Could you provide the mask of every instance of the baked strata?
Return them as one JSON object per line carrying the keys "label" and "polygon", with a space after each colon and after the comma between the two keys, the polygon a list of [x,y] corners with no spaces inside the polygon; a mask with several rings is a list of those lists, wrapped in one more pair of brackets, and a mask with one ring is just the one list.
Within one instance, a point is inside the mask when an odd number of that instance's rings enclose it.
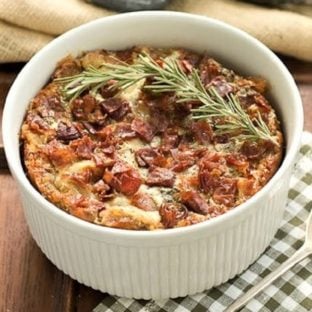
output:
{"label": "baked strata", "polygon": [[[83,53],[77,57],[69,56],[59,62],[51,78],[30,103],[20,134],[25,169],[31,182],[43,196],[58,207],[77,217],[103,226],[135,230],[152,230],[187,226],[204,221],[222,214],[244,202],[262,188],[276,171],[282,158],[283,140],[278,119],[265,94],[267,88],[265,79],[250,77],[243,77],[224,67],[211,57],[182,49],[158,49],[143,47],[136,47],[122,51],[110,51],[100,50]],[[185,84],[174,84],[171,79],[187,79]],[[143,60],[157,71],[147,72]],[[161,70],[173,70],[166,76],[161,76]]]}

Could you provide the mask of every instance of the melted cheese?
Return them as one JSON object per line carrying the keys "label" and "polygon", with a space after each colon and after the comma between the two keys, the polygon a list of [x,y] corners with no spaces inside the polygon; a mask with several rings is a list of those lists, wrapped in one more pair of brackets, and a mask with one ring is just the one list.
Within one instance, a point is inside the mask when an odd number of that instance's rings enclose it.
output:
{"label": "melted cheese", "polygon": [[177,174],[176,177],[174,185],[174,188],[178,189],[184,189],[186,186],[186,181],[187,179],[198,175],[198,165],[193,165],[193,166],[180,173]]}
{"label": "melted cheese", "polygon": [[134,110],[136,110],[136,105],[138,97],[139,98],[141,91],[142,86],[144,85],[145,79],[141,79],[143,80],[139,81],[128,88],[120,92],[119,95],[122,98],[126,100],[130,103],[131,108]]}
{"label": "melted cheese", "polygon": [[122,224],[127,228],[127,224],[131,224],[131,228],[138,229],[147,229],[151,230],[163,227],[161,226],[160,216],[158,211],[144,211],[130,204],[128,199],[121,195],[112,200],[105,203],[106,209],[101,212],[97,221],[97,223],[104,224],[109,226],[118,227]]}
{"label": "melted cheese", "polygon": [[161,140],[160,136],[155,136],[151,142],[150,141],[150,146],[154,148],[155,146],[155,148],[159,146],[161,142]]}
{"label": "melted cheese", "polygon": [[[70,190],[74,191],[76,193],[80,193],[78,192],[84,193],[86,190],[80,186],[78,187],[74,182],[73,184],[72,175],[81,173],[85,170],[93,169],[97,168],[94,162],[90,160],[82,160],[64,168],[56,175],[54,183],[58,190],[62,192],[66,192]],[[90,192],[90,196],[93,198],[94,194]],[[87,184],[86,183],[87,190],[89,185]]]}
{"label": "melted cheese", "polygon": [[159,208],[162,203],[163,203],[164,199],[163,195],[161,190],[164,188],[158,187],[150,187],[146,185],[142,184],[140,187],[139,191],[150,196],[154,201]]}
{"label": "melted cheese", "polygon": [[119,158],[124,161],[128,163],[130,165],[138,169],[138,167],[137,163],[135,159],[135,151],[145,146],[145,144],[139,139],[135,138],[128,141],[123,142],[123,144],[119,146],[118,153]]}
{"label": "melted cheese", "polygon": [[[118,196],[114,197],[112,200],[105,202],[106,209],[110,210],[111,209],[115,210],[117,206],[118,208],[119,209],[124,209],[131,213],[132,214],[139,214],[146,213],[141,209],[132,205],[129,199],[125,196],[121,194],[118,194]],[[157,212],[156,212],[157,214],[159,213]]]}
{"label": "melted cheese", "polygon": [[86,169],[92,169],[96,167],[94,161],[90,160],[84,160],[77,162],[69,166],[66,169],[62,170],[68,173],[75,173],[80,172]]}

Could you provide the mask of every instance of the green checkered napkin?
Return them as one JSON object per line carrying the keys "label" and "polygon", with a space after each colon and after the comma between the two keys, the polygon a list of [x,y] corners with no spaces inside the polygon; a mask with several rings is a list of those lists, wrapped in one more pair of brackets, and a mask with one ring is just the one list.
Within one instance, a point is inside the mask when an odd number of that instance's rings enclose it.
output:
{"label": "green checkered napkin", "polygon": [[[93,312],[181,312],[193,311],[198,312],[204,311],[217,312],[222,311],[249,288],[275,269],[295,252],[303,243],[305,232],[305,222],[312,207],[312,134],[305,131],[297,163],[294,169],[288,196],[288,202],[281,226],[271,244],[262,256],[244,272],[221,286],[212,289],[195,295],[182,298],[157,301],[136,300],[106,295]],[[312,311],[312,261],[311,256],[295,266],[247,304],[241,311],[282,312],[305,312]]]}

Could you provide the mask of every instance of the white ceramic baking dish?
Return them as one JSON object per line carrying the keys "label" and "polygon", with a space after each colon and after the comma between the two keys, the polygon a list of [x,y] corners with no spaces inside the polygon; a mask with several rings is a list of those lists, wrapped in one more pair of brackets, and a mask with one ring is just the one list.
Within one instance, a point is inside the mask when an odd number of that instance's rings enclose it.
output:
{"label": "white ceramic baking dish", "polygon": [[[302,105],[299,93],[292,77],[280,60],[267,48],[258,41],[245,33],[221,22],[203,17],[179,13],[165,12],[144,12],[118,15],[97,20],[70,31],[51,42],[32,58],[17,77],[6,100],[3,119],[4,144],[9,166],[19,188],[27,222],[34,239],[49,259],[62,271],[84,284],[108,293],[121,296],[149,299],[183,296],[199,292],[222,283],[243,271],[265,250],[279,227],[286,202],[289,181],[292,168],[299,146],[303,123]],[[241,73],[265,77],[271,84],[271,98],[282,122],[284,133],[286,139],[284,160],[278,171],[265,187],[245,203],[229,212],[214,219],[195,225],[183,228],[160,231],[130,231],[102,227],[78,219],[57,208],[41,196],[27,179],[22,166],[19,148],[19,132],[26,108],[29,102],[46,82],[55,67],[56,62],[68,54],[76,54],[82,51],[100,48],[111,49],[122,49],[141,44],[156,47],[182,47],[192,49],[199,52],[208,51],[212,56]]]}

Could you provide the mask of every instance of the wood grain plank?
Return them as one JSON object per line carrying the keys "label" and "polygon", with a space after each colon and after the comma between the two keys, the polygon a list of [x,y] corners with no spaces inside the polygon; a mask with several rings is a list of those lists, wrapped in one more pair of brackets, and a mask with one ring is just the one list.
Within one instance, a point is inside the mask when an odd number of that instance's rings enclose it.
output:
{"label": "wood grain plank", "polygon": [[105,296],[109,296],[106,294],[104,294],[91,288],[78,283],[77,290],[77,294],[75,299],[76,303],[76,307],[75,312],[80,312],[91,311],[103,300]]}
{"label": "wood grain plank", "polygon": [[280,58],[292,74],[297,83],[302,84],[312,84],[312,62],[306,62],[302,61],[289,57],[284,56],[280,56]]}
{"label": "wood grain plank", "polygon": [[57,269],[43,254],[37,246],[32,238],[26,225],[16,185],[8,171],[0,170],[0,187],[1,185],[0,200],[1,205],[0,214],[0,279],[1,283],[0,290],[0,311],[12,311],[53,312],[60,311],[69,312],[73,311],[74,304],[73,299],[73,281]]}
{"label": "wood grain plank", "polygon": [[[310,84],[300,84],[298,85],[301,96],[303,102],[304,116],[304,130],[312,132],[312,80]],[[312,77],[312,73],[311,71],[311,75]]]}
{"label": "wood grain plank", "polygon": [[[12,84],[18,73],[22,68],[24,64],[20,63],[16,63],[18,64],[1,64],[0,67],[0,119],[2,122],[2,116],[3,108],[5,100],[6,97],[10,87]],[[7,165],[4,153],[3,144],[3,138],[1,122],[0,123],[0,169],[6,168],[8,166]]]}

